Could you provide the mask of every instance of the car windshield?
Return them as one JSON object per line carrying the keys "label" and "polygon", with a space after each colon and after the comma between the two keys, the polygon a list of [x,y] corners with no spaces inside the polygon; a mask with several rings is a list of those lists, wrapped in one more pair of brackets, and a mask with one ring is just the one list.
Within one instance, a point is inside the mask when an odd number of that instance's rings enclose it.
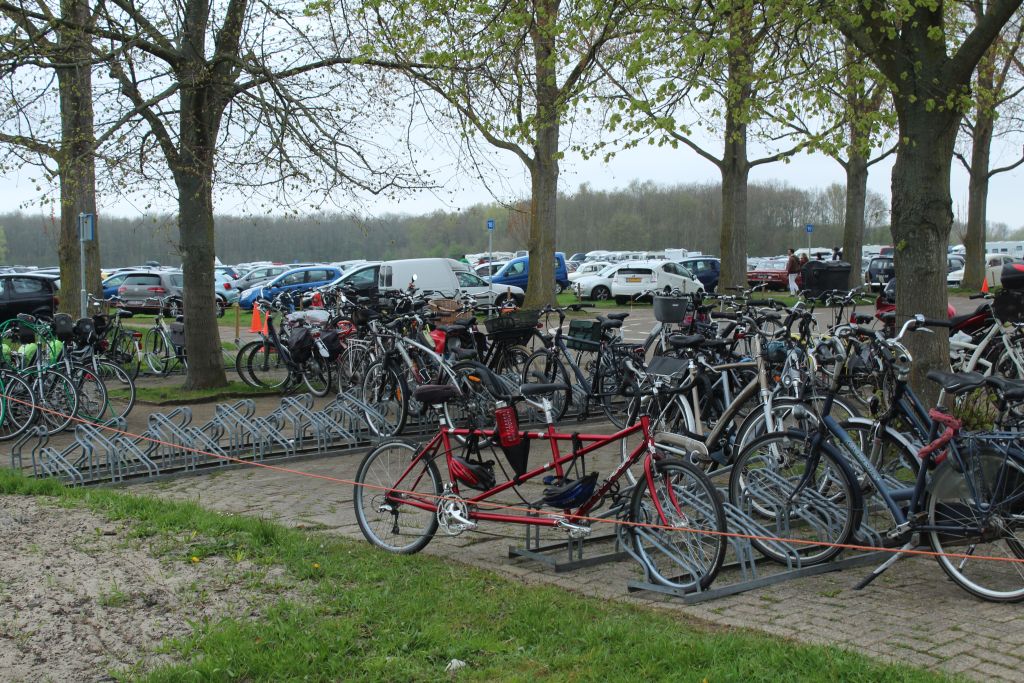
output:
{"label": "car windshield", "polygon": [[604,267],[598,274],[599,277],[609,277],[619,268],[619,264],[611,264]]}

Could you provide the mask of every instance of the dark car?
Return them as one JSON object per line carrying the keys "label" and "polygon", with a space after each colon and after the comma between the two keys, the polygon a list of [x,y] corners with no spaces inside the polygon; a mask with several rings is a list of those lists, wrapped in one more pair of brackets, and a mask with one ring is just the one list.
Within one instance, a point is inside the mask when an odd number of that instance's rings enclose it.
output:
{"label": "dark car", "polygon": [[716,258],[702,256],[683,259],[677,263],[687,268],[702,284],[706,292],[715,292],[718,283],[720,271],[720,260]]}
{"label": "dark car", "polygon": [[47,318],[52,317],[58,302],[57,296],[58,280],[52,276],[27,273],[0,274],[0,321],[7,320],[16,317],[20,312]]}
{"label": "dark car", "polygon": [[879,256],[871,259],[865,274],[865,282],[869,284],[872,289],[881,290],[885,284],[892,280],[895,276],[894,258],[891,256]]}
{"label": "dark car", "polygon": [[136,311],[155,310],[159,307],[158,300],[171,296],[182,296],[184,283],[182,273],[178,271],[128,271],[117,290],[117,294],[124,301],[123,305],[126,309]]}

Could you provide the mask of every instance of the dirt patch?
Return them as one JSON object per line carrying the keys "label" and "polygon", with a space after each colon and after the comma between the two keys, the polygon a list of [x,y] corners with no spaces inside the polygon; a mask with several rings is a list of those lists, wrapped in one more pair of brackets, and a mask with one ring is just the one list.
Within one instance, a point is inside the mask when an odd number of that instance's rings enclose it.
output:
{"label": "dirt patch", "polygon": [[[131,668],[146,670],[169,659],[154,650],[167,638],[189,634],[195,622],[228,617],[256,617],[269,596],[257,588],[268,576],[255,578],[253,565],[224,558],[203,558],[193,565],[184,554],[156,557],[137,539],[129,539],[126,525],[112,523],[88,511],[51,506],[42,500],[18,496],[0,496],[0,539],[4,539],[0,562],[0,679],[19,681],[89,681],[110,680],[110,672]],[[274,592],[273,598],[286,597]]]}

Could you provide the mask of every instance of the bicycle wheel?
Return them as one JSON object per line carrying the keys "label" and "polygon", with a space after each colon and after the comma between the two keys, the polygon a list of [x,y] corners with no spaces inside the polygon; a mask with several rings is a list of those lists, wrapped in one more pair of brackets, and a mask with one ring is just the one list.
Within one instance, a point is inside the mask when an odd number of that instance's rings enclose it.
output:
{"label": "bicycle wheel", "polygon": [[363,377],[367,368],[374,360],[371,346],[363,341],[348,341],[344,349],[338,358],[336,365],[337,385],[338,393],[344,393],[352,389],[361,387]]}
{"label": "bicycle wheel", "polygon": [[138,376],[141,366],[139,343],[133,334],[121,331],[117,334],[110,350],[106,355],[106,360],[117,365],[126,372],[130,379],[134,381]]}
{"label": "bicycle wheel", "polygon": [[69,427],[77,415],[79,398],[73,380],[66,375],[54,369],[49,369],[41,372],[35,372],[25,378],[32,390],[33,397],[37,404],[41,423],[48,435],[54,435]]}
{"label": "bicycle wheel", "polygon": [[332,387],[333,381],[331,369],[331,364],[324,358],[314,351],[314,355],[302,365],[302,378],[303,382],[312,394],[318,397],[322,397],[327,395]]}
{"label": "bicycle wheel", "polygon": [[89,367],[74,367],[71,376],[75,383],[75,388],[78,395],[78,407],[77,416],[83,419],[99,423],[107,409],[107,393],[106,388],[99,374]]}
{"label": "bicycle wheel", "polygon": [[174,354],[173,346],[162,330],[154,328],[146,332],[143,343],[144,356],[150,372],[159,376],[169,375],[171,359]]}
{"label": "bicycle wheel", "polygon": [[[750,411],[737,430],[736,437],[737,450],[757,437],[767,433],[795,429],[806,433],[818,424],[818,418],[826,398],[819,396],[813,396],[803,399],[788,397],[773,397],[770,420],[765,414],[763,402]],[[835,396],[830,415],[840,422],[855,417],[859,414],[851,404]]]}
{"label": "bicycle wheel", "polygon": [[[655,396],[639,393],[630,399],[628,423],[632,425],[638,421],[641,414],[647,414],[650,419],[650,432],[657,437],[657,433],[666,433],[684,435],[688,433],[698,433],[695,417],[688,402],[680,395],[661,395]],[[620,440],[620,461],[625,463],[642,439],[642,433],[638,433],[635,437],[625,437]],[[643,473],[643,462],[639,461],[626,469],[625,475],[630,484],[635,484]],[[671,457],[683,459],[679,454],[671,453]]]}
{"label": "bicycle wheel", "polygon": [[606,354],[602,356],[600,362],[595,364],[595,372],[591,379],[591,385],[599,396],[601,407],[605,414],[618,430],[625,427],[628,421],[629,399],[625,385],[626,378],[622,368],[618,363],[625,359],[621,356],[616,358]]}
{"label": "bicycle wheel", "polygon": [[3,372],[0,376],[0,384],[3,394],[3,418],[0,422],[0,441],[13,439],[21,435],[38,417],[35,400],[30,387],[20,376],[9,372]]}
{"label": "bicycle wheel", "polygon": [[383,437],[394,436],[403,430],[408,416],[409,404],[408,390],[404,379],[391,365],[381,361],[377,361],[369,366],[363,378],[362,391],[362,399],[370,408],[364,412],[368,426],[374,434]]}
{"label": "bicycle wheel", "polygon": [[248,371],[248,364],[249,358],[254,349],[262,346],[264,342],[261,340],[254,340],[242,345],[237,351],[234,362],[235,371],[243,382],[250,386],[259,386],[254,379],[250,375]]}
{"label": "bicycle wheel", "polygon": [[289,385],[291,378],[291,372],[285,360],[278,352],[277,348],[272,344],[261,341],[257,341],[246,346],[250,349],[244,365],[253,385],[258,387],[277,390],[285,390]]}
{"label": "bicycle wheel", "polygon": [[[935,551],[941,553],[956,553],[967,557],[938,556],[939,565],[952,580],[969,593],[991,602],[1019,602],[1024,600],[1024,564],[1016,561],[1024,558],[1024,462],[1013,453],[1005,455],[994,450],[972,453],[966,457],[967,469],[970,473],[970,485],[964,473],[959,472],[948,462],[937,469],[931,483],[927,507],[930,542]],[[972,559],[972,556],[1002,558],[1009,561]]]}
{"label": "bicycle wheel", "polygon": [[632,490],[628,519],[633,524],[628,533],[636,554],[645,568],[649,579],[663,585],[688,591],[707,588],[713,581],[723,562],[728,542],[721,532],[726,532],[726,519],[721,499],[711,481],[693,465],[674,458],[665,458],[651,463],[653,482],[643,478]]}
{"label": "bicycle wheel", "polygon": [[115,418],[127,418],[134,406],[136,395],[136,389],[131,376],[119,365],[105,361],[101,361],[97,363],[96,369],[106,388],[106,408],[101,418],[107,420]]}
{"label": "bicycle wheel", "polygon": [[[464,397],[460,400],[446,402],[442,407],[447,422],[450,426],[458,428],[472,428],[488,430],[496,429],[495,413],[499,399],[493,394],[478,365],[469,361],[463,361],[451,366],[456,376],[455,382]],[[490,444],[492,439],[480,436],[479,442],[482,447]],[[467,438],[459,435],[458,440],[464,442]]]}
{"label": "bicycle wheel", "polygon": [[[423,458],[410,470],[409,465],[417,451],[417,446],[403,441],[390,441],[382,444],[368,454],[361,463],[356,473],[353,500],[358,525],[365,538],[376,546],[393,553],[409,554],[417,552],[428,544],[436,532],[438,525],[436,506],[443,489],[436,465],[429,459]],[[426,509],[412,505],[413,501],[430,508]]]}
{"label": "bicycle wheel", "polygon": [[509,383],[519,385],[530,356],[530,352],[525,346],[505,344],[501,346],[490,360],[488,364],[489,369]]}
{"label": "bicycle wheel", "polygon": [[547,398],[552,404],[553,417],[556,422],[564,417],[571,399],[571,387],[566,370],[560,359],[551,352],[542,349],[528,356],[521,379],[523,384],[565,384],[566,389],[535,396],[532,399],[538,401],[542,398]]}
{"label": "bicycle wheel", "polygon": [[[812,459],[809,453],[804,434],[796,431],[768,434],[754,440],[741,451],[730,475],[729,498],[731,503],[761,523],[776,537],[796,541],[784,544],[799,557],[802,566],[824,563],[842,551],[833,544],[845,544],[861,523],[862,499],[849,469],[828,444],[822,444]],[[785,564],[793,557],[787,552],[783,552],[773,543],[751,540],[752,545],[760,552],[774,561]]]}

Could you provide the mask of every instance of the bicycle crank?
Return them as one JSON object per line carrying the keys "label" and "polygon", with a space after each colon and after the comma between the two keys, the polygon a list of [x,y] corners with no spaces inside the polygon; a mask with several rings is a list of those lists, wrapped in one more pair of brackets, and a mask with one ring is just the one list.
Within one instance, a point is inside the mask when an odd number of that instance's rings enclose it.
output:
{"label": "bicycle crank", "polygon": [[469,518],[468,507],[463,499],[447,491],[439,501],[436,515],[440,529],[449,536],[456,536],[467,530],[474,530],[479,525]]}

